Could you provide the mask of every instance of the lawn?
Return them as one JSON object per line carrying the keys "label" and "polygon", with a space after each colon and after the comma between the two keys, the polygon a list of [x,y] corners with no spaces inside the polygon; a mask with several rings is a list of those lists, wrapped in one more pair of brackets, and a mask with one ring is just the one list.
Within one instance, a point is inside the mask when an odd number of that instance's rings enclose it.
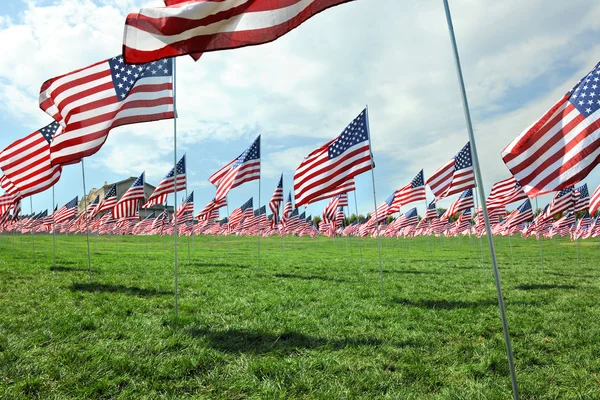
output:
{"label": "lawn", "polygon": [[[484,269],[477,238],[419,238],[412,240],[382,239],[385,297],[381,293],[376,239],[262,238],[260,271],[257,262],[257,237],[206,237],[180,238],[179,267],[179,318],[175,318],[172,237],[91,237],[93,284],[89,279],[85,236],[59,236],[56,267],[54,268],[52,236],[0,235],[0,398],[142,398],[303,399],[510,399],[511,388],[492,271],[484,240]],[[543,241],[544,272],[536,240],[495,238],[521,395],[525,399],[600,399],[600,267],[597,261],[600,248],[597,238],[576,243],[557,238]]]}

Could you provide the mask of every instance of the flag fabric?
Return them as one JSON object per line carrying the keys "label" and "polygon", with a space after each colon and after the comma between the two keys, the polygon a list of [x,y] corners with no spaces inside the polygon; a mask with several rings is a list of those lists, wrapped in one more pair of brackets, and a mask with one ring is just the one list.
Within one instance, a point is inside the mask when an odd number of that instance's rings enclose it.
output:
{"label": "flag fabric", "polygon": [[490,194],[487,199],[486,202],[488,209],[495,208],[501,208],[511,203],[527,199],[527,197],[521,185],[516,180],[513,176],[495,183],[492,187]]}
{"label": "flag fabric", "polygon": [[61,166],[51,164],[50,155],[50,145],[54,137],[60,129],[60,125],[55,121],[48,125],[14,142],[0,152],[0,168],[4,172],[4,176],[9,180],[22,198],[38,193],[42,192],[54,185],[60,178],[62,170]]}
{"label": "flag fabric", "polygon": [[513,175],[523,186],[528,196],[533,197],[549,192],[562,190],[584,179],[600,161],[600,124],[598,120],[600,115],[600,100],[595,99],[597,83],[600,78],[600,62],[590,72],[541,117],[509,144],[502,152],[503,161]]}
{"label": "flag fabric", "polygon": [[449,219],[453,215],[464,210],[473,208],[474,206],[473,193],[473,189],[467,189],[462,193],[460,197],[455,200],[450,206],[445,213],[446,219]]}
{"label": "flag fabric", "polygon": [[506,217],[505,222],[505,229],[509,229],[509,228],[530,220],[533,218],[533,214],[531,202],[528,198],[515,210]]}
{"label": "flag fabric", "polygon": [[54,221],[56,224],[60,224],[72,218],[76,215],[78,208],[78,196],[67,203],[57,211],[53,213],[54,217]]}
{"label": "flag fabric", "polygon": [[393,193],[371,214],[372,218],[370,220],[370,224],[380,223],[386,220],[388,215],[389,215],[388,211],[393,203],[395,197],[395,193]]}
{"label": "flag fabric", "polygon": [[600,186],[598,186],[598,187],[594,192],[590,198],[589,214],[593,216],[600,207]]}
{"label": "flag fabric", "polygon": [[470,142],[468,142],[453,158],[433,173],[433,174],[426,182],[438,200],[477,186],[475,184],[474,172],[472,160]]}
{"label": "flag fabric", "polygon": [[116,184],[114,184],[105,195],[101,202],[98,205],[96,209],[95,214],[109,210],[112,210],[117,203],[117,191]]}
{"label": "flag fabric", "polygon": [[574,211],[575,213],[588,210],[590,203],[590,198],[588,189],[587,184],[583,184],[582,186],[578,187],[575,191],[576,200],[575,201]]}
{"label": "flag fabric", "polygon": [[285,227],[290,216],[293,210],[293,208],[291,196],[291,191],[288,193],[288,197],[283,209],[282,214],[281,222],[283,226],[284,227]]}
{"label": "flag fabric", "polygon": [[563,212],[568,211],[574,209],[576,199],[576,195],[574,187],[570,186],[562,190],[557,193],[544,214],[544,218],[550,218]]}
{"label": "flag fabric", "polygon": [[282,174],[279,181],[277,186],[269,202],[269,207],[273,214],[275,220],[277,220],[279,213],[279,208],[284,199],[283,194],[283,174]]}
{"label": "flag fabric", "polygon": [[318,201],[329,199],[335,196],[342,194],[346,194],[346,202],[347,200],[347,192],[351,192],[356,190],[355,181],[353,177],[349,178],[334,188],[319,195],[312,199],[310,203],[314,203]]}
{"label": "flag fabric", "polygon": [[247,201],[240,207],[232,211],[231,215],[229,217],[229,225],[233,227],[237,225],[245,218],[253,215],[253,199],[252,197]]}
{"label": "flag fabric", "polygon": [[225,198],[231,189],[237,187],[246,182],[252,181],[260,178],[260,134],[249,148],[245,150],[242,154],[209,177],[209,181],[216,186],[216,191],[215,200],[219,201]]}
{"label": "flag fabric", "polygon": [[[194,192],[192,191],[186,199],[182,203],[177,209],[175,213],[178,221],[182,223],[191,221],[194,209]],[[186,220],[183,221],[184,216]]]}
{"label": "flag fabric", "polygon": [[63,126],[64,131],[55,136],[50,146],[50,157],[52,164],[67,164],[74,163],[97,152],[105,142],[111,129],[122,125],[173,118],[172,62],[166,59],[152,63],[136,65],[125,64],[122,56],[117,56],[112,58],[46,81],[41,87],[39,99],[39,107]]}
{"label": "flag fabric", "polygon": [[134,182],[131,187],[127,190],[115,205],[112,212],[114,218],[117,219],[132,217],[138,217],[138,206],[145,196],[144,191],[144,173],[142,173]]}
{"label": "flag fabric", "polygon": [[311,17],[328,8],[345,3],[352,0],[289,0],[283,1],[261,0],[228,0],[220,1],[193,0],[185,2],[169,2],[167,7],[142,8],[138,13],[132,13],[127,16],[123,39],[123,52],[127,63],[135,63],[155,61],[163,58],[212,51],[230,49],[271,42],[296,28]]}
{"label": "flag fabric", "polygon": [[199,220],[207,220],[211,218],[216,212],[218,218],[218,209],[227,206],[227,202],[226,199],[222,199],[222,200],[218,202],[213,198],[195,217]]}
{"label": "flag fabric", "polygon": [[296,207],[314,202],[316,198],[337,188],[343,183],[356,176],[373,168],[368,129],[368,116],[366,108],[351,122],[339,136],[311,153],[307,156],[297,169],[294,176],[294,186]]}
{"label": "flag fabric", "polygon": [[455,227],[456,233],[457,235],[464,232],[469,231],[468,234],[470,234],[471,226],[471,209],[466,209],[461,212],[461,213],[459,217],[455,223]]}
{"label": "flag fabric", "polygon": [[425,184],[423,170],[421,170],[413,179],[409,184],[396,191],[394,201],[389,210],[389,215],[400,211],[400,207],[414,202],[426,200]]}
{"label": "flag fabric", "polygon": [[184,155],[177,163],[175,168],[172,168],[158,184],[153,192],[145,203],[141,208],[149,208],[155,205],[164,204],[167,200],[167,198],[170,193],[174,193],[175,189],[175,180],[174,176],[176,171],[177,175],[176,179],[177,191],[187,190],[186,169],[186,155]]}

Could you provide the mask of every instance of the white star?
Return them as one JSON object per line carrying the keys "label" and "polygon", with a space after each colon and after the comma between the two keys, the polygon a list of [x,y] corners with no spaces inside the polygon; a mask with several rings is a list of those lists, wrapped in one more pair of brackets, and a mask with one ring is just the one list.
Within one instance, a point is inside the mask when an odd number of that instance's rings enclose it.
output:
{"label": "white star", "polygon": [[591,108],[587,108],[586,111],[588,113],[592,112],[591,111]]}
{"label": "white star", "polygon": [[116,74],[115,75],[116,78],[120,78],[120,74],[118,73]]}

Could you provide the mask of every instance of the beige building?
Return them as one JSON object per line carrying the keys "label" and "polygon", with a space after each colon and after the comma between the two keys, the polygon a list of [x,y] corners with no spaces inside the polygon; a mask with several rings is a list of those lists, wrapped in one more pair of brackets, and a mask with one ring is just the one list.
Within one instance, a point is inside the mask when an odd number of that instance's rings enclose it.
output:
{"label": "beige building", "polygon": [[[135,177],[131,177],[120,181],[112,183],[108,183],[105,181],[103,186],[99,188],[94,188],[90,190],[87,196],[87,204],[90,204],[99,194],[101,201],[106,194],[116,183],[117,199],[118,201],[122,196],[131,186],[137,178]],[[164,207],[160,205],[156,205],[148,209],[140,209],[140,217],[143,219],[155,211],[158,216],[164,209]],[[144,186],[145,200],[153,193],[155,186],[145,183]],[[82,213],[85,208],[85,203],[83,198],[79,201],[78,210],[78,214]],[[167,206],[169,215],[172,215],[173,211],[173,206]]]}

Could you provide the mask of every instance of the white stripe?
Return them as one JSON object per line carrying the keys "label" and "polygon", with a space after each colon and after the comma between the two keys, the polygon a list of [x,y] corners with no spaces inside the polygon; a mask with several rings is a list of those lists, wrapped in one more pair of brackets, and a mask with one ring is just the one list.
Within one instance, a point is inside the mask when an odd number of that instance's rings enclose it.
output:
{"label": "white stripe", "polygon": [[[226,20],[222,20],[209,25],[197,27],[178,34],[168,36],[150,33],[128,25],[125,26],[124,41],[124,45],[130,48],[145,51],[161,49],[166,45],[185,40],[198,36],[210,35],[230,32],[255,30],[269,28],[287,22],[295,17],[312,4],[316,0],[303,0],[295,4],[281,9],[256,12],[249,12],[238,15]],[[197,18],[201,18],[207,16],[199,14]]]}

